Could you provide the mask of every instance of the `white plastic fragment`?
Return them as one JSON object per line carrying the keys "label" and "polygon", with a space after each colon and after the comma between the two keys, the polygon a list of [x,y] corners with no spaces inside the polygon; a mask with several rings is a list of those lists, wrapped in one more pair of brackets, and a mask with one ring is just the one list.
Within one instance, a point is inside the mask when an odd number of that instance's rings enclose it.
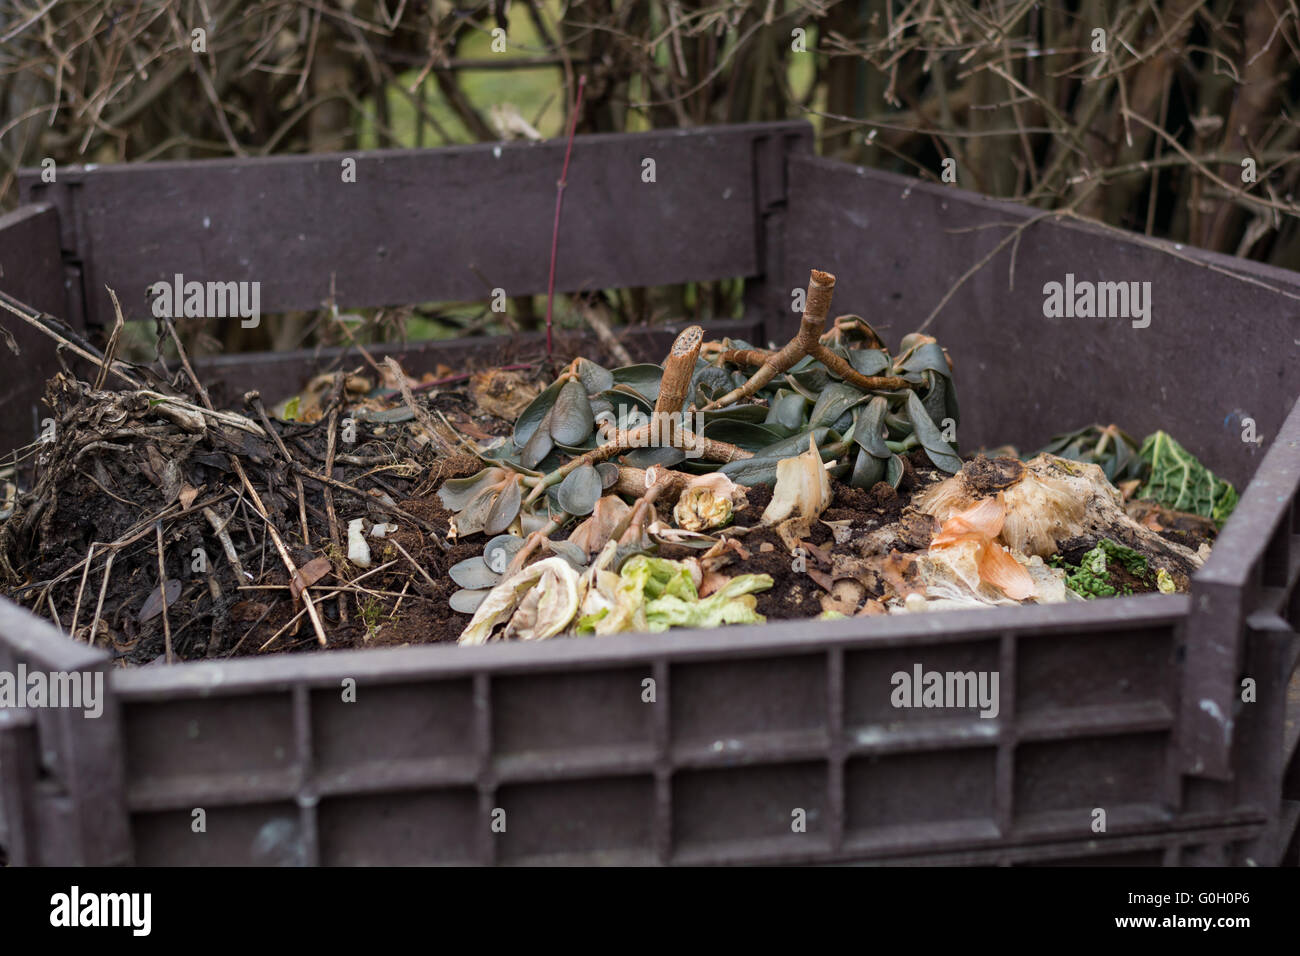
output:
{"label": "white plastic fragment", "polygon": [[373,526],[370,535],[372,538],[381,539],[386,537],[386,535],[398,530],[398,526],[394,523],[378,523]]}
{"label": "white plastic fragment", "polygon": [[363,519],[357,518],[350,521],[348,527],[348,559],[355,565],[362,568],[367,568],[371,566],[371,554],[363,532]]}

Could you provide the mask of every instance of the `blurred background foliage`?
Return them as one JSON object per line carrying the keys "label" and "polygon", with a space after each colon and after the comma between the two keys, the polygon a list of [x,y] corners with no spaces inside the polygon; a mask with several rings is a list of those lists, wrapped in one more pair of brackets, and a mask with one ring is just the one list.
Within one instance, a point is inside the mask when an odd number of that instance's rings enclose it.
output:
{"label": "blurred background foliage", "polygon": [[[763,0],[759,2],[568,0],[310,0],[0,0],[0,204],[16,203],[15,170],[51,157],[58,163],[107,163],[419,146],[563,135],[580,73],[588,78],[577,132],[612,132],[790,118],[810,120],[823,155],[934,180],[952,158],[962,187],[1225,253],[1300,270],[1296,204],[1300,127],[1292,113],[1300,87],[1300,11],[1295,0],[982,0]],[[545,302],[515,298],[504,317],[481,303],[424,303],[344,317],[346,328],[329,313],[286,316],[253,332],[231,328],[220,342],[196,328],[188,331],[195,349],[289,348],[323,342],[476,334],[534,328]],[[656,289],[600,290],[556,304],[559,322],[577,325],[580,310],[601,309],[610,321],[641,323],[739,314],[740,281]],[[1255,182],[1242,181],[1246,158],[1255,163]],[[205,30],[200,52],[193,30]]]}

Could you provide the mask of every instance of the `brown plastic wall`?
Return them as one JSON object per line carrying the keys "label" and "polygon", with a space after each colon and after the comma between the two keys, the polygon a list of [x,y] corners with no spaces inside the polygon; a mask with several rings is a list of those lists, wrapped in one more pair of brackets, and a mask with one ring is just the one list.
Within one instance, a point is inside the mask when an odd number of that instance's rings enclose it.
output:
{"label": "brown plastic wall", "polygon": [[[1053,427],[1098,418],[1174,430],[1212,466],[1249,487],[1191,592],[1061,605],[506,645],[336,652],[125,670],[0,600],[0,668],[104,669],[112,700],[98,721],[64,711],[0,712],[0,844],[14,863],[266,864],[882,862],[1175,864],[1276,863],[1286,859],[1300,805],[1295,716],[1286,695],[1297,657],[1300,411],[1289,414],[1300,379],[1279,334],[1295,327],[1297,277],[1184,249],[1162,254],[1141,239],[1044,219],[1023,231],[1012,290],[1001,258],[959,288],[932,327],[957,360],[964,447],[1010,437],[1032,448]],[[59,209],[61,259],[93,288],[132,289],[172,270],[192,278],[263,279],[265,309],[306,307],[320,300],[319,278],[337,266],[346,307],[486,294],[464,276],[489,264],[506,293],[537,291],[560,147],[550,144],[361,155],[357,169],[400,193],[371,204],[334,190],[337,156],[75,170],[49,188],[24,178],[24,195]],[[838,272],[836,307],[864,313],[896,343],[1006,231],[968,227],[1025,220],[1023,209],[810,157],[804,124],[761,125],[577,140],[566,200],[561,287],[618,286],[742,275],[751,279],[746,317],[713,330],[759,340],[784,335],[791,297],[812,264]],[[1042,283],[1065,268],[1083,278],[1151,279],[1157,304],[1148,329],[1054,327],[1042,315]],[[891,707],[892,673],[924,670],[999,672],[999,715]],[[274,380],[287,393],[311,373],[312,355],[264,355],[215,360],[207,368],[233,389]],[[498,352],[501,343],[460,341],[396,349],[414,369]],[[1258,419],[1265,454],[1217,437],[1226,404]],[[672,331],[644,333],[633,348],[655,356]],[[325,227],[344,202],[348,242]],[[104,319],[96,293],[76,319]],[[644,157],[657,159],[657,183],[640,180]],[[1255,680],[1255,702],[1241,702],[1242,678]],[[265,276],[239,272],[241,257],[262,265]],[[434,242],[441,258],[434,269],[419,250]],[[1222,322],[1242,309],[1227,343]]]}

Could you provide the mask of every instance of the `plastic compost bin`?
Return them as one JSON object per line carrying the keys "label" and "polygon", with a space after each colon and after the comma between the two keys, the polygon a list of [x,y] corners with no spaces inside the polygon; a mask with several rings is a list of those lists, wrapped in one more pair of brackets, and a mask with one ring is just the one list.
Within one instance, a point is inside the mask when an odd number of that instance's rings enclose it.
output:
{"label": "plastic compost bin", "polygon": [[[1115,420],[1136,434],[1163,427],[1244,493],[1189,594],[1136,596],[1091,602],[461,648],[450,646],[303,654],[128,669],[0,600],[0,668],[105,672],[108,701],[99,720],[64,710],[0,711],[0,843],[11,864],[245,864],[889,862],[1276,863],[1295,859],[1300,780],[1296,751],[1300,442],[1300,276],[811,156],[809,126],[777,123],[577,138],[574,146],[557,263],[560,291],[745,277],[746,317],[707,329],[756,341],[784,341],[798,322],[791,299],[814,266],[838,275],[834,309],[863,314],[894,343],[942,305],[929,328],[953,355],[962,408],[961,447],[1042,444],[1055,429]],[[168,277],[259,281],[264,312],[316,308],[331,295],[347,307],[544,292],[561,142],[356,153],[356,183],[341,181],[341,154],[60,169],[54,184],[24,173],[19,210],[0,218],[0,289],[85,331],[112,320],[105,285],[117,290],[129,317],[146,317],[145,288]],[[999,673],[999,714],[892,708],[892,673],[924,669]],[[42,381],[58,367],[51,344],[9,322],[25,354],[0,353],[6,448],[33,440]],[[1043,284],[1076,280],[1151,282],[1151,320],[1045,318]],[[280,352],[209,359],[199,373],[234,395],[254,385],[271,399],[298,389],[322,355]],[[498,340],[472,339],[389,348],[411,372],[497,354]],[[631,332],[632,351],[657,361],[676,329]],[[196,808],[206,811],[206,834],[190,830]],[[353,678],[358,701],[344,704],[340,686]],[[655,183],[642,182],[643,159],[656,160]],[[1242,441],[1247,417],[1262,442]]]}

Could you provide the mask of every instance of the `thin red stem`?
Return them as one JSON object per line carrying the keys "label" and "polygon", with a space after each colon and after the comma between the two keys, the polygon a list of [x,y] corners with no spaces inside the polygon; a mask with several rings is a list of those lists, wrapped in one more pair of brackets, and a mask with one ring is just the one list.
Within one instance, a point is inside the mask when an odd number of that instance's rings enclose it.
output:
{"label": "thin red stem", "polygon": [[557,183],[557,195],[553,228],[545,321],[546,327],[546,343],[548,360],[552,354],[552,319],[559,226],[564,193],[567,183],[567,175],[577,120],[580,111],[585,83],[585,75],[580,75],[575,103],[571,116],[564,162],[561,178]]}

